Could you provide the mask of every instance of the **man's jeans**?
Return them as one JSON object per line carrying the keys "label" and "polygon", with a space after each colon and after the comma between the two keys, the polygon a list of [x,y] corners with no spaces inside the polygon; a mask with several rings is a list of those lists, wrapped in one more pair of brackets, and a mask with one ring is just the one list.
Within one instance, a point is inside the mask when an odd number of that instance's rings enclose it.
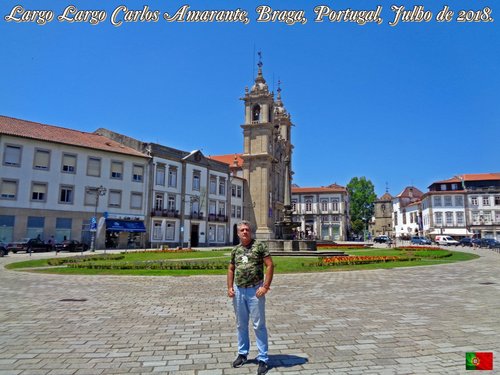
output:
{"label": "man's jeans", "polygon": [[235,312],[238,337],[238,353],[247,356],[250,348],[249,329],[249,321],[251,318],[256,338],[257,348],[259,353],[257,357],[258,361],[268,362],[268,337],[265,319],[265,296],[257,298],[255,294],[260,285],[254,287],[246,288],[239,287],[234,285],[235,295],[233,299],[233,304]]}

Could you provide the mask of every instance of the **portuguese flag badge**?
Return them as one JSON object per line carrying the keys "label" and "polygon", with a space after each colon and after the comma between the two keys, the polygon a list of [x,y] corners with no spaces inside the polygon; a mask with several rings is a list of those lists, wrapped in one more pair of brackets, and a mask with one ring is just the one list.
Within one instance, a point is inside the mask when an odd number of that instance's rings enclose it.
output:
{"label": "portuguese flag badge", "polygon": [[466,352],[466,370],[493,370],[493,352]]}

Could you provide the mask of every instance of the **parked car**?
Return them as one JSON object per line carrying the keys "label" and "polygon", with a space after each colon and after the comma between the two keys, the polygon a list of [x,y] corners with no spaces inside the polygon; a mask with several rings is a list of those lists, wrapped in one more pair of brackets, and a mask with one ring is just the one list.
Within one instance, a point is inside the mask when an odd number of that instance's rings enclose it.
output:
{"label": "parked car", "polygon": [[64,241],[60,243],[56,243],[55,246],[56,251],[67,251],[71,252],[82,251],[87,251],[89,247],[87,244],[79,242],[80,241],[74,240],[64,240]]}
{"label": "parked car", "polygon": [[2,257],[8,254],[8,250],[7,249],[6,244],[0,242],[0,257]]}
{"label": "parked car", "polygon": [[52,251],[52,245],[44,243],[41,239],[37,238],[29,239],[31,238],[25,238],[20,241],[12,242],[7,245],[7,250],[17,254],[18,251],[33,252],[37,252]]}
{"label": "parked car", "polygon": [[460,245],[464,247],[465,246],[479,246],[481,242],[481,240],[476,238],[464,237],[466,238],[462,238],[459,242]]}
{"label": "parked car", "polygon": [[435,239],[435,243],[439,245],[447,245],[445,246],[457,245],[460,243],[452,238],[453,237],[448,236],[438,235]]}
{"label": "parked car", "polygon": [[480,244],[479,246],[483,248],[491,248],[489,249],[496,248],[500,248],[500,241],[497,240],[492,238],[484,238],[480,240]]}
{"label": "parked car", "polygon": [[411,238],[411,244],[418,245],[431,245],[431,240],[425,237],[424,237],[415,236]]}
{"label": "parked car", "polygon": [[375,236],[374,241],[376,243],[390,243],[393,241],[386,235],[381,235],[376,237]]}

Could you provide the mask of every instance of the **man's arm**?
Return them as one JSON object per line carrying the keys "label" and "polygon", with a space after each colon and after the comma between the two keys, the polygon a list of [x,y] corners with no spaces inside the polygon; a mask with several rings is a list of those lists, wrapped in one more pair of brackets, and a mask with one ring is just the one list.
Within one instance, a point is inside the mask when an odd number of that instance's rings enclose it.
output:
{"label": "man's arm", "polygon": [[228,267],[227,277],[227,281],[228,297],[232,298],[235,294],[233,286],[234,280],[234,275],[235,265],[231,263],[230,263]]}
{"label": "man's arm", "polygon": [[274,269],[274,265],[271,256],[267,256],[263,259],[266,267],[265,277],[263,286],[258,289],[255,296],[260,297],[266,294],[270,289],[271,284],[273,279]]}

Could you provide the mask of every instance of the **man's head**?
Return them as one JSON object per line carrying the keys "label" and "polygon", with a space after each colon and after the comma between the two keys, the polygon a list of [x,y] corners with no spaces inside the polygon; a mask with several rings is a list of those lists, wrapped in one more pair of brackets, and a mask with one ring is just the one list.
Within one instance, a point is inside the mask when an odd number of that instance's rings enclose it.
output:
{"label": "man's head", "polygon": [[252,240],[252,233],[251,226],[250,222],[244,220],[240,222],[237,226],[237,228],[238,236],[242,245],[246,246],[250,244]]}

